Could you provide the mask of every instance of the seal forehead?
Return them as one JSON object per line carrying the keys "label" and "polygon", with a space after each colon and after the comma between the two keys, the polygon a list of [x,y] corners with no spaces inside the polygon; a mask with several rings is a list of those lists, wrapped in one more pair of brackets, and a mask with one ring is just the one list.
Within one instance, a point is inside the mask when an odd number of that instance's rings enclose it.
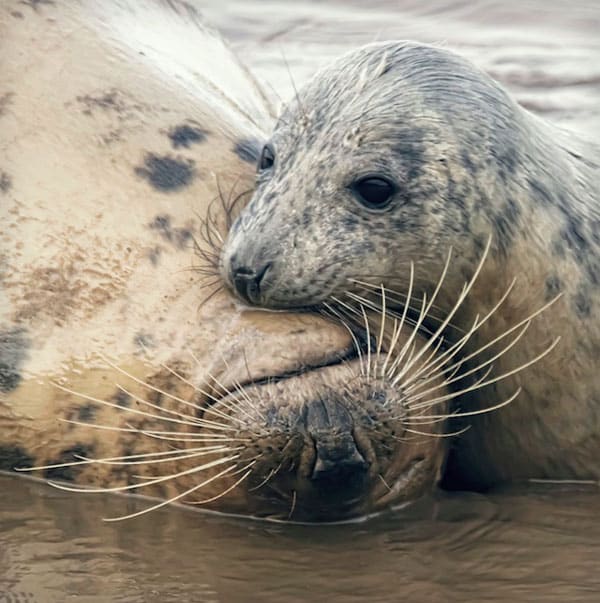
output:
{"label": "seal forehead", "polygon": [[518,130],[518,112],[515,112],[516,103],[489,77],[459,56],[440,48],[412,42],[387,42],[368,46],[350,52],[317,73],[291,102],[276,126],[275,132],[296,145],[304,143],[312,147],[321,136],[326,141],[334,141],[349,148],[355,148],[368,140],[379,141],[400,126],[407,133],[414,123],[431,125],[444,130],[457,129],[457,136],[487,138],[502,136],[510,124],[511,131]]}

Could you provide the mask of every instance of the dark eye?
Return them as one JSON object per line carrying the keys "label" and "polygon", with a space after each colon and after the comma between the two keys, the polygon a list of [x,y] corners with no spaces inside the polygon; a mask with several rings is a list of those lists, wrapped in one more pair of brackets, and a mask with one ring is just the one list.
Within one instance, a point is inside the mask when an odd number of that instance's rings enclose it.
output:
{"label": "dark eye", "polygon": [[367,177],[356,181],[351,185],[351,189],[360,203],[371,209],[382,209],[388,205],[392,198],[395,191],[395,186],[389,181],[381,177]]}
{"label": "dark eye", "polygon": [[273,166],[275,158],[274,151],[273,147],[267,143],[263,148],[259,162],[259,170],[268,170]]}

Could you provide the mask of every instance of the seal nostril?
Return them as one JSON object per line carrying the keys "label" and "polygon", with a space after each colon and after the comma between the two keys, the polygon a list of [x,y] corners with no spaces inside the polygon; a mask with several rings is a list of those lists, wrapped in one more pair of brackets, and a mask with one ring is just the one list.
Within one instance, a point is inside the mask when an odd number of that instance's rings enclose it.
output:
{"label": "seal nostril", "polygon": [[257,303],[260,298],[260,285],[272,265],[272,261],[267,263],[256,270],[248,266],[236,266],[233,257],[231,264],[232,270],[232,278],[234,286],[239,296],[246,301],[250,303]]}
{"label": "seal nostril", "polygon": [[259,270],[256,276],[257,287],[261,285],[260,284],[263,280],[266,274],[270,269],[272,266],[272,262],[268,262]]}

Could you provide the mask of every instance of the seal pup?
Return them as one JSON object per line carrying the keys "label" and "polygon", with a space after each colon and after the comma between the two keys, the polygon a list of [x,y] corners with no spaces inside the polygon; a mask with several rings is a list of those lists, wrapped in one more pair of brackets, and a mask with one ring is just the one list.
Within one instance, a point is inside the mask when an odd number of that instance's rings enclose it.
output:
{"label": "seal pup", "polygon": [[[600,382],[597,376],[597,359],[600,348],[600,151],[597,145],[545,122],[519,106],[500,85],[467,61],[448,50],[413,42],[389,42],[371,44],[347,54],[320,71],[297,93],[279,119],[259,158],[256,190],[250,202],[234,224],[221,254],[221,271],[230,288],[247,303],[270,308],[297,308],[315,305],[349,292],[377,291],[381,284],[392,290],[402,290],[410,261],[416,263],[415,290],[430,296],[449,248],[455,255],[436,303],[445,316],[467,275],[472,274],[489,236],[492,241],[489,257],[469,297],[452,321],[464,330],[474,315],[482,314],[516,277],[512,295],[470,340],[464,352],[500,335],[506,327],[562,294],[559,300],[531,325],[523,341],[494,364],[494,371],[504,372],[510,362],[522,363],[534,350],[546,347],[552,334],[561,336],[560,347],[524,375],[502,381],[495,393],[502,397],[519,385],[524,389],[516,403],[498,412],[476,418],[451,457],[449,472],[456,485],[481,488],[503,481],[531,478],[600,479]],[[475,407],[486,403],[480,392],[467,401]]]}

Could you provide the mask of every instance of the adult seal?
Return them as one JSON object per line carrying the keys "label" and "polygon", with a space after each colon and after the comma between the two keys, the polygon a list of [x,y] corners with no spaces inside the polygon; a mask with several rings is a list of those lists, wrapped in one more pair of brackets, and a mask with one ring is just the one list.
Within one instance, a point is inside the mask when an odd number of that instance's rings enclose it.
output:
{"label": "adult seal", "polygon": [[[443,316],[448,313],[467,276],[473,273],[487,241],[491,240],[489,256],[471,293],[452,321],[457,330],[445,329],[449,340],[470,329],[474,316],[483,316],[507,288],[512,290],[493,316],[478,328],[462,351],[465,362],[481,342],[495,340],[511,322],[517,322],[560,295],[540,319],[528,323],[527,335],[508,354],[494,362],[491,375],[506,373],[510,362],[521,363],[534,350],[547,345],[552,334],[562,337],[558,348],[522,376],[508,377],[494,391],[501,398],[520,384],[523,391],[515,403],[497,413],[476,417],[451,456],[448,472],[466,486],[483,487],[503,481],[529,478],[600,479],[600,382],[596,373],[600,346],[600,151],[597,145],[554,127],[521,108],[500,85],[467,61],[445,49],[409,42],[387,42],[369,45],[346,55],[318,73],[295,97],[279,119],[259,159],[256,193],[232,228],[221,257],[221,272],[231,288],[247,303],[272,308],[299,308],[339,299],[347,292],[371,292],[380,285],[403,293],[411,261],[416,264],[414,291],[431,296],[450,248],[454,254],[435,304]],[[469,399],[476,407],[486,401],[480,392]]]}

